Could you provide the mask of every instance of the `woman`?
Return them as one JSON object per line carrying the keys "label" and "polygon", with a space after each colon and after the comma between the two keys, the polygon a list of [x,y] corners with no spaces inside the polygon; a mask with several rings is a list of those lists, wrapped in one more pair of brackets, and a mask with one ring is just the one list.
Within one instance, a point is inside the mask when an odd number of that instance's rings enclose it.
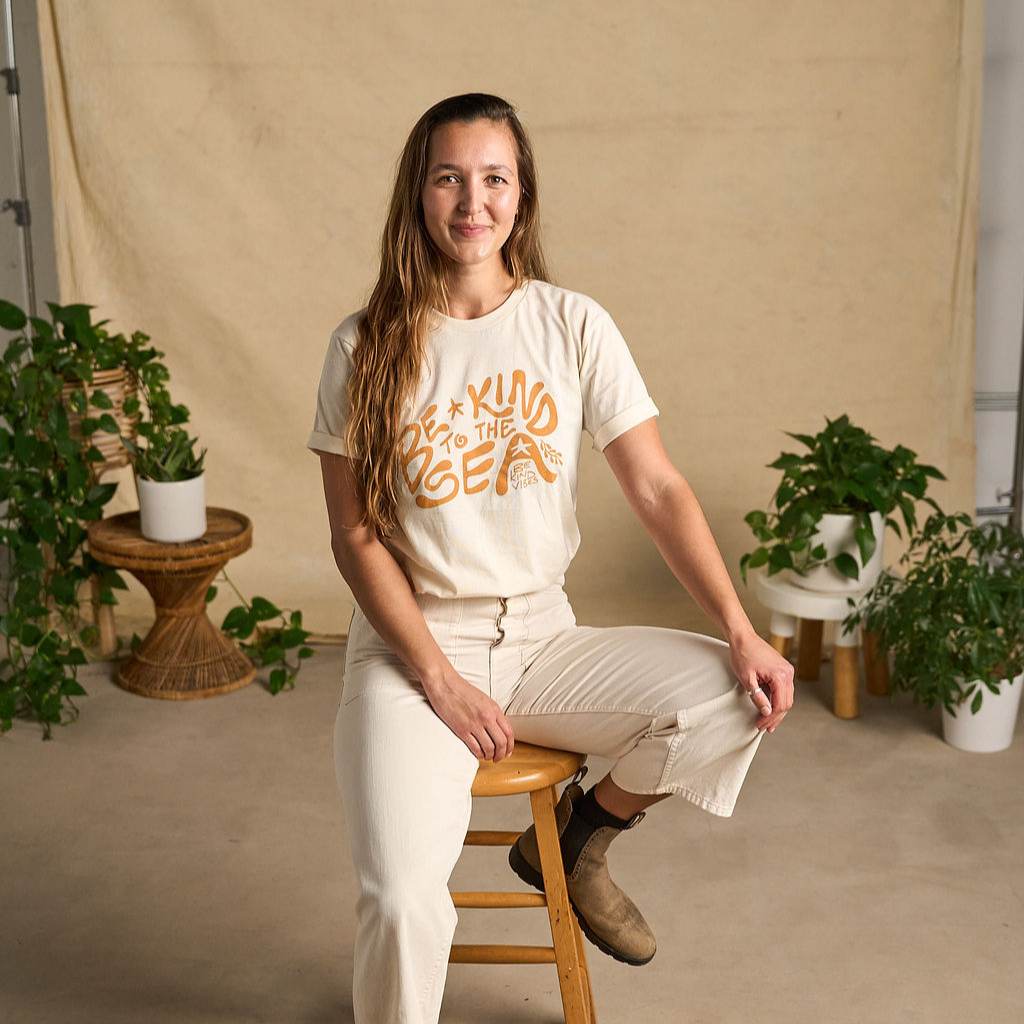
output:
{"label": "woman", "polygon": [[[609,878],[604,851],[613,837],[639,823],[648,806],[676,792],[714,815],[729,816],[761,737],[776,728],[792,704],[792,666],[756,634],[739,601],[697,499],[662,448],[656,422],[658,411],[611,316],[594,298],[551,284],[540,247],[537,176],[530,142],[511,105],[495,96],[469,93],[436,103],[414,126],[401,157],[382,241],[380,275],[366,307],[342,320],[329,340],[308,447],[320,454],[335,560],[355,599],[334,741],[337,773],[359,885],[353,995],[356,1022],[437,1022],[457,915],[447,886],[470,822],[472,784],[480,759],[498,761],[512,753],[515,739],[610,757],[614,768],[585,794],[575,777],[565,789],[556,811],[572,901],[589,940],[624,963],[644,964],[654,955],[655,937],[633,901]],[[578,626],[562,584],[580,540],[575,514],[577,465],[583,429],[606,457],[629,503],[676,576],[723,631],[728,640],[654,626]],[[510,864],[521,878],[543,888],[532,826],[510,850]]]}

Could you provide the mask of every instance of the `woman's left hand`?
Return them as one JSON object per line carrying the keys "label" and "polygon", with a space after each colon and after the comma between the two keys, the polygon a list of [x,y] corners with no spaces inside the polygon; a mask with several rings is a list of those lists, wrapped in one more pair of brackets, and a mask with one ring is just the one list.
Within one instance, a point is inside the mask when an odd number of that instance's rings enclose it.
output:
{"label": "woman's left hand", "polygon": [[[759,712],[757,728],[773,732],[793,704],[793,689],[794,666],[754,631],[730,641],[730,660],[736,677],[748,692]],[[760,708],[768,708],[769,714],[762,713]],[[753,688],[759,685],[763,688],[760,692]]]}

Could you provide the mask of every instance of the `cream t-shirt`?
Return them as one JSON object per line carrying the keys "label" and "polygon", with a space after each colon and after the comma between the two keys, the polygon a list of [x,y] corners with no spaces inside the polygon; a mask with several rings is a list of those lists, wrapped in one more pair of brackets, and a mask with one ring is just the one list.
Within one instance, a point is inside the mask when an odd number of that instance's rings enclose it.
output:
{"label": "cream t-shirt", "polygon": [[[609,313],[593,297],[530,278],[494,311],[468,321],[434,313],[439,325],[428,335],[428,355],[414,405],[416,417],[404,425],[400,441],[402,476],[396,529],[387,542],[415,591],[445,597],[512,596],[564,582],[565,573],[581,542],[576,516],[577,472],[583,429],[597,451],[640,422],[659,415],[626,342]],[[349,408],[346,391],[358,321],[365,309],[347,316],[332,332],[322,367],[313,426],[306,445],[310,450],[349,455],[342,439]]]}

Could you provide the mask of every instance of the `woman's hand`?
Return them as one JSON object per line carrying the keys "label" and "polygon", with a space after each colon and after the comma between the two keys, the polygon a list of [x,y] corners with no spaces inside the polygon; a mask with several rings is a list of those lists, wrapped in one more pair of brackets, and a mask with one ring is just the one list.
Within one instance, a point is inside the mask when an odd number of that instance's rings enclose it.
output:
{"label": "woman's hand", "polygon": [[470,683],[452,669],[440,684],[426,691],[429,702],[438,715],[478,759],[492,760],[496,763],[512,753],[514,746],[513,730],[501,708],[492,698]]}
{"label": "woman's hand", "polygon": [[[734,673],[761,712],[756,727],[773,732],[793,704],[793,687],[794,669],[791,663],[755,632],[748,632],[730,641],[730,659]],[[753,690],[758,685],[769,692]]]}

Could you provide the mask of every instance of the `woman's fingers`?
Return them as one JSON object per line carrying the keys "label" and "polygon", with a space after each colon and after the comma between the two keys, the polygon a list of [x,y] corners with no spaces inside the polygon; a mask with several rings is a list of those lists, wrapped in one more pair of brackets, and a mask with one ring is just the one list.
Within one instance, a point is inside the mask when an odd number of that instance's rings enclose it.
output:
{"label": "woman's fingers", "polygon": [[749,696],[758,710],[761,717],[761,721],[767,721],[767,717],[772,710],[772,703],[769,697],[763,690],[758,688],[759,684],[758,678],[756,672],[752,671],[747,681],[746,688]]}

